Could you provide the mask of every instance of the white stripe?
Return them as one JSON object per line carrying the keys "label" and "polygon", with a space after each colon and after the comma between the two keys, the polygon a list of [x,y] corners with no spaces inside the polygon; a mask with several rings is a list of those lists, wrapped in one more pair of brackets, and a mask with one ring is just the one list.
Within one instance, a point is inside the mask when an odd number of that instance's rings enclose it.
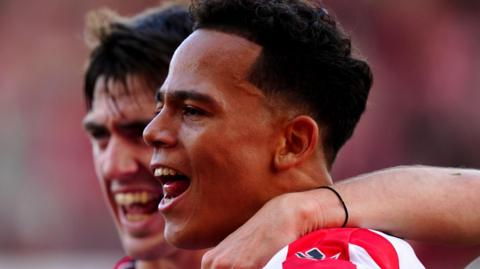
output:
{"label": "white stripe", "polygon": [[288,252],[288,244],[274,255],[263,269],[282,269],[282,265],[285,260],[286,260]]}
{"label": "white stripe", "polygon": [[378,265],[363,247],[353,244],[349,243],[349,247],[348,248],[349,252],[349,256],[350,262],[356,265],[357,269],[381,269]]}
{"label": "white stripe", "polygon": [[464,268],[466,269],[480,269],[480,256],[479,256],[468,265],[466,265],[468,266]]}
{"label": "white stripe", "polygon": [[423,269],[425,268],[416,256],[411,246],[407,242],[403,240],[383,233],[375,230],[369,230],[376,233],[388,240],[396,250],[399,260],[399,269]]}

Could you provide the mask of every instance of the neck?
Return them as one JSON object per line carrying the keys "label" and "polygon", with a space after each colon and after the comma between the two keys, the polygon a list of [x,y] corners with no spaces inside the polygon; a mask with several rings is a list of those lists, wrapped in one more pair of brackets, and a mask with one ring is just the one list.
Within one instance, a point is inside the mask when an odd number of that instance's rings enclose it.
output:
{"label": "neck", "polygon": [[180,268],[174,264],[172,261],[165,259],[159,259],[157,260],[153,260],[149,261],[143,260],[137,260],[136,263],[136,269],[175,269]]}
{"label": "neck", "polygon": [[332,180],[328,169],[326,165],[322,162],[312,162],[308,163],[305,163],[300,166],[291,168],[283,172],[281,176],[281,180],[276,182],[282,182],[282,186],[283,192],[297,192],[304,191],[319,187],[319,186],[332,185]]}
{"label": "neck", "polygon": [[201,261],[204,251],[181,251],[175,255],[168,257],[164,257],[154,260],[136,260],[136,269],[172,269],[195,268],[200,268]]}

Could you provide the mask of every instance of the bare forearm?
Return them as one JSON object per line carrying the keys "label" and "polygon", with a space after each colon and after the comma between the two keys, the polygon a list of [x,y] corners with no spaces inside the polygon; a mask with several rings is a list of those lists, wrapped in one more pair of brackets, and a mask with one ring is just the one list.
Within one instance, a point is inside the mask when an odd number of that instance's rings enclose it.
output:
{"label": "bare forearm", "polygon": [[350,215],[349,226],[356,226],[376,229],[389,232],[396,236],[416,240],[443,243],[472,244],[480,244],[480,171],[467,169],[442,168],[418,166],[392,168],[360,176],[340,182],[334,186],[342,195],[347,205]]}
{"label": "bare forearm", "polygon": [[[425,167],[416,166],[392,168],[364,175],[335,184],[334,188],[340,193],[348,208],[350,215],[348,226],[356,226],[389,232],[396,236],[414,240],[427,241],[433,243],[480,244],[480,171],[472,170]],[[314,189],[309,191],[283,194],[272,199],[247,222],[204,256],[201,268],[261,268],[277,251],[290,242],[312,231],[324,228],[340,227],[344,223],[345,213],[337,196],[329,189]],[[463,267],[470,258],[457,261],[455,268]]]}

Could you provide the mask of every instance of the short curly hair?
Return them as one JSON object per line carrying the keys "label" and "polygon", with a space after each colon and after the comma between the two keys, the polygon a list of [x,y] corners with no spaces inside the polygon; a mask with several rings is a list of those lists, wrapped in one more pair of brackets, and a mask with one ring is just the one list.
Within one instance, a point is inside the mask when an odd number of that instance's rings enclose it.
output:
{"label": "short curly hair", "polygon": [[321,126],[323,135],[322,140],[327,161],[330,167],[339,150],[352,135],[355,127],[366,107],[366,103],[373,79],[369,65],[364,60],[353,58],[352,53],[351,42],[337,23],[318,2],[295,0],[193,0],[191,10],[195,23],[194,29],[210,29],[238,35],[260,45],[263,51],[250,69],[249,81],[263,91],[267,96],[274,97],[279,96],[286,104],[312,116]]}
{"label": "short curly hair", "polygon": [[153,93],[162,84],[167,74],[170,61],[175,50],[186,37],[192,32],[193,22],[187,8],[181,5],[169,5],[150,9],[132,18],[124,18],[119,16],[111,10],[105,9],[94,11],[87,14],[86,30],[87,38],[87,45],[93,47],[91,52],[84,79],[84,94],[88,111],[92,107],[95,85],[99,77],[104,76],[106,93],[110,93],[106,82],[110,79],[121,82],[128,92],[126,80],[128,75],[140,75],[150,87]]}

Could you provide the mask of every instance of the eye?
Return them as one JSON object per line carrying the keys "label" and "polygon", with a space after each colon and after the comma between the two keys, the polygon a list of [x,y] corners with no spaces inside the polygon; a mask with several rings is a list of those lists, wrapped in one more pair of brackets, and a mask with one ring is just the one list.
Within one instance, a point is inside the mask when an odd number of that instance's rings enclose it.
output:
{"label": "eye", "polygon": [[163,108],[163,102],[157,102],[156,106],[155,107],[154,116],[158,115],[161,111]]}
{"label": "eye", "polygon": [[144,144],[143,135],[143,130],[145,129],[146,125],[147,124],[141,125],[140,124],[136,126],[132,126],[122,131],[124,138],[125,136],[128,140],[137,144]]}
{"label": "eye", "polygon": [[109,137],[109,133],[107,131],[103,130],[92,130],[90,133],[91,138],[94,140],[103,140],[108,138]]}
{"label": "eye", "polygon": [[183,107],[183,112],[182,112],[184,117],[197,117],[206,116],[207,114],[205,111],[195,107],[193,106],[187,105]]}
{"label": "eye", "polygon": [[95,130],[90,132],[91,143],[97,147],[101,148],[99,149],[103,149],[108,145],[109,137],[110,139],[110,134],[106,131],[102,130]]}

